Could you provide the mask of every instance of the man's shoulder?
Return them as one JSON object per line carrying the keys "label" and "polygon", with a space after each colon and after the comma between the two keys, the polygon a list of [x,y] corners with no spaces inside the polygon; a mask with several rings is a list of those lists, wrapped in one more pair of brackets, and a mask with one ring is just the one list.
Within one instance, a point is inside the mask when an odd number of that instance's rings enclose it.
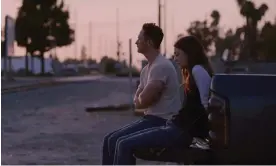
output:
{"label": "man's shoulder", "polygon": [[174,68],[173,64],[172,63],[169,59],[167,59],[164,57],[160,57],[153,65],[153,66],[158,68],[159,67],[168,69],[169,68]]}
{"label": "man's shoulder", "polygon": [[141,73],[144,73],[147,69],[148,71],[148,64],[146,65],[141,69]]}
{"label": "man's shoulder", "polygon": [[160,60],[156,63],[152,64],[153,65],[149,67],[149,73],[151,73],[155,75],[158,75],[158,77],[166,78],[168,79],[176,77],[174,78],[178,77],[177,76],[175,68],[171,62],[172,61],[170,61],[166,59],[164,60]]}

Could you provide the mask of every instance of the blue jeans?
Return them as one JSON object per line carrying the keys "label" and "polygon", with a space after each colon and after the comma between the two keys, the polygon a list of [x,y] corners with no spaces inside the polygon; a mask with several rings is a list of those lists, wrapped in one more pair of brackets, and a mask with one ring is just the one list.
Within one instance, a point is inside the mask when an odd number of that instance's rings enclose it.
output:
{"label": "blue jeans", "polygon": [[134,150],[138,148],[147,148],[162,147],[166,148],[171,147],[178,147],[187,146],[191,144],[192,138],[188,133],[189,132],[185,132],[179,128],[169,121],[166,125],[157,127],[154,127],[142,130],[119,138],[117,141],[113,164],[116,165],[135,165],[136,163],[135,157],[133,155],[133,150]]}
{"label": "blue jeans", "polygon": [[104,137],[103,147],[102,154],[102,165],[111,165],[114,163],[114,159],[115,149],[117,142],[121,137],[126,136],[130,134],[134,133],[138,131],[150,128],[160,126],[162,126],[166,124],[166,120],[162,118],[155,116],[149,115],[147,115],[145,116],[139,120],[120,129],[110,133]]}

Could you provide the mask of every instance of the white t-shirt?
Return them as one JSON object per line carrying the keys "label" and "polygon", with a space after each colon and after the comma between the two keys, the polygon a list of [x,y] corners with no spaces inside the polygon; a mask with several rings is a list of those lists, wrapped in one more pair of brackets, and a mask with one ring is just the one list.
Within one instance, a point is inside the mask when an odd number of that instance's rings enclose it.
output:
{"label": "white t-shirt", "polygon": [[182,105],[180,97],[179,81],[177,75],[175,68],[171,62],[163,56],[159,54],[156,58],[151,64],[151,65],[148,64],[142,69],[140,79],[140,83],[139,88],[144,88],[149,82],[158,80],[163,82],[165,86],[165,88],[162,93],[158,102],[146,109],[145,114],[160,116],[164,118],[168,118],[172,116],[171,115],[175,114],[180,110]]}
{"label": "white t-shirt", "polygon": [[200,65],[195,65],[192,70],[192,74],[196,84],[199,92],[200,94],[201,103],[204,107],[206,110],[208,106],[209,94],[209,90],[211,82],[211,78],[207,71]]}

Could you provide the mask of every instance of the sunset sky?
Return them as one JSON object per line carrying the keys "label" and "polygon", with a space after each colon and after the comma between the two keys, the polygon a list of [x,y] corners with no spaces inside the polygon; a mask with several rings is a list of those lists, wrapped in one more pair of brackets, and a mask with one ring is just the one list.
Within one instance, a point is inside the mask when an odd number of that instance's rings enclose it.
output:
{"label": "sunset sky", "polygon": [[[157,0],[73,0],[66,0],[64,1],[70,11],[70,22],[72,27],[77,23],[77,31],[76,29],[77,40],[76,44],[74,43],[70,46],[57,49],[57,54],[60,60],[70,57],[75,57],[75,51],[79,54],[76,56],[80,58],[81,46],[86,46],[88,55],[92,52],[92,58],[98,60],[105,54],[111,57],[116,57],[116,8],[119,8],[119,29],[120,39],[123,43],[122,52],[125,52],[125,56],[121,58],[128,60],[128,39],[132,37],[133,43],[133,64],[140,64],[140,60],[144,59],[143,55],[136,53],[136,47],[134,43],[143,23],[148,22],[157,22]],[[191,21],[198,20],[203,20],[204,18],[208,18],[212,10],[217,9],[221,14],[221,21],[220,26],[225,30],[239,26],[244,23],[244,19],[240,16],[238,8],[235,0],[166,0],[167,6],[167,12],[166,16],[167,20],[167,28],[166,32],[168,53],[172,53],[173,48],[172,46],[177,34],[184,33]],[[18,8],[22,2],[21,0],[1,0],[1,22],[3,27],[4,18],[7,14],[15,18],[16,17]],[[258,6],[264,2],[269,6],[269,10],[266,14],[264,20],[274,21],[276,16],[276,0],[253,0]],[[92,33],[91,38],[92,42],[91,47],[89,45],[89,21],[92,25]],[[17,47],[16,46],[15,55],[24,55],[25,50]]]}

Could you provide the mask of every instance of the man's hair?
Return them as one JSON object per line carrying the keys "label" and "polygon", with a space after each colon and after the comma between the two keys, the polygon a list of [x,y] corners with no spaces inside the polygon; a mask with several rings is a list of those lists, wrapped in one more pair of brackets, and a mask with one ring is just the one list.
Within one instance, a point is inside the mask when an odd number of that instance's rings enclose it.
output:
{"label": "man's hair", "polygon": [[154,23],[144,23],[142,29],[143,29],[145,38],[152,41],[153,42],[153,46],[155,49],[159,49],[164,35],[162,29]]}

